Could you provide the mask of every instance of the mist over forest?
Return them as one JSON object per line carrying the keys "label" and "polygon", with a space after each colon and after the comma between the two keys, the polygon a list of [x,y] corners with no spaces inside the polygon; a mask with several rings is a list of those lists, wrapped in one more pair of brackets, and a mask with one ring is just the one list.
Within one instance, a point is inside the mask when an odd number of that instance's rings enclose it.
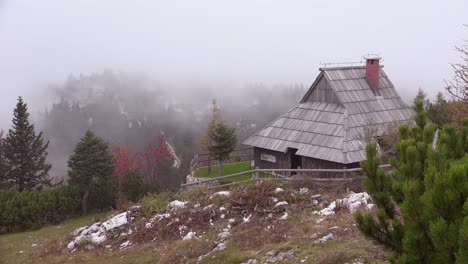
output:
{"label": "mist over forest", "polygon": [[150,143],[156,142],[161,136],[174,147],[181,164],[177,173],[181,180],[188,172],[188,164],[195,153],[204,151],[201,145],[201,136],[206,133],[206,128],[209,121],[213,100],[215,100],[221,111],[222,120],[236,129],[239,144],[258,130],[295,105],[305,93],[306,86],[297,84],[280,84],[272,86],[261,84],[253,84],[239,85],[227,83],[214,84],[204,83],[193,83],[183,84],[159,82],[140,74],[129,74],[107,70],[99,73],[75,76],[71,75],[62,83],[50,85],[43,96],[50,98],[51,103],[45,105],[35,116],[38,130],[44,131],[45,138],[50,141],[48,157],[53,166],[51,174],[56,177],[66,176],[67,160],[75,145],[88,129],[109,141],[112,146],[128,146],[134,152],[144,151]]}
{"label": "mist over forest", "polygon": [[[314,80],[324,63],[337,62],[359,62],[366,53],[379,53],[383,58],[383,63],[397,90],[406,102],[410,102],[418,88],[423,88],[431,98],[444,89],[446,79],[453,78],[452,64],[460,59],[453,47],[461,44],[466,33],[465,20],[466,1],[454,1],[449,3],[427,2],[382,3],[376,11],[372,0],[357,4],[346,1],[329,1],[322,3],[299,1],[292,3],[280,1],[239,1],[223,4],[208,0],[199,1],[173,2],[82,1],[74,3],[59,1],[0,1],[0,34],[2,41],[0,68],[0,129],[10,129],[12,112],[18,96],[23,96],[31,111],[31,120],[50,142],[48,158],[53,166],[50,174],[59,178],[66,174],[66,161],[74,146],[88,128],[115,146],[127,145],[135,152],[142,151],[162,136],[174,147],[181,161],[180,175],[186,174],[188,163],[193,154],[202,151],[198,138],[205,132],[212,100],[216,98],[224,121],[236,129],[239,144],[250,135],[295,105]],[[366,14],[377,14],[377,22],[370,22]],[[441,19],[439,14],[450,14]]]}

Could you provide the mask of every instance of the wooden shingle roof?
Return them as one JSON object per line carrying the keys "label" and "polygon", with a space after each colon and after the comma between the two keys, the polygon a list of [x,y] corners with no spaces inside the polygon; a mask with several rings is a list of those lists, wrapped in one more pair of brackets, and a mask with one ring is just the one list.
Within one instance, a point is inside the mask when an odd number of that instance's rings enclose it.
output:
{"label": "wooden shingle roof", "polygon": [[366,133],[372,129],[374,136],[380,136],[389,133],[389,126],[395,124],[408,123],[412,122],[414,111],[403,102],[381,67],[379,77],[379,96],[374,93],[366,79],[366,67],[342,67],[322,69],[317,79],[298,105],[243,142],[243,144],[276,151],[286,152],[288,148],[297,149],[297,155],[326,160],[346,164],[360,161],[365,159]]}

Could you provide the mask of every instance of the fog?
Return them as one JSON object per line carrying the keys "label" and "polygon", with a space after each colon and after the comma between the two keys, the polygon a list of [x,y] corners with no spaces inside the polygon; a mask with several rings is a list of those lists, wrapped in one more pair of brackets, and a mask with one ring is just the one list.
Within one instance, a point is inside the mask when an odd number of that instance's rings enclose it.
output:
{"label": "fog", "polygon": [[[0,0],[0,127],[8,128],[17,95],[23,95],[35,112],[52,103],[45,92],[50,84],[63,83],[70,74],[79,75],[110,70],[144,74],[162,82],[184,84],[192,82],[210,84],[217,89],[221,97],[224,91],[224,83],[248,84],[261,83],[272,85],[279,83],[297,83],[309,86],[315,78],[321,63],[359,61],[364,54],[379,53],[384,59],[385,69],[399,91],[408,100],[420,86],[432,96],[444,88],[444,79],[450,79],[452,75],[450,64],[459,60],[453,46],[461,44],[468,35],[467,22],[468,0],[440,1],[313,1],[253,1],[221,1],[217,0],[179,1],[59,1],[43,1]],[[185,86],[194,89],[198,86]]]}

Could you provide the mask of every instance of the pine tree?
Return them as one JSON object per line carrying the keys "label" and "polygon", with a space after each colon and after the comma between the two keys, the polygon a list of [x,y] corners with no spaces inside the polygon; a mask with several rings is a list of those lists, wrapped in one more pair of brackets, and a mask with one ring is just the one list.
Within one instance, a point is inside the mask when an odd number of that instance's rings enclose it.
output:
{"label": "pine tree", "polygon": [[0,189],[3,189],[6,185],[6,177],[5,173],[6,171],[6,167],[5,169],[6,164],[3,151],[3,130],[0,130]]}
{"label": "pine tree", "polygon": [[112,175],[114,171],[114,165],[113,156],[109,148],[109,145],[102,139],[94,135],[91,131],[87,131],[85,135],[75,147],[73,153],[70,157],[68,162],[69,172],[68,170],[69,184],[76,187],[81,192],[82,198],[82,213],[86,214],[88,210],[89,197],[94,193],[99,195],[102,197],[109,197],[113,192]]}
{"label": "pine tree", "polygon": [[9,131],[3,145],[4,156],[6,163],[6,170],[5,174],[8,185],[20,191],[27,191],[41,188],[50,185],[50,179],[48,175],[51,166],[47,161],[47,150],[49,142],[45,143],[41,132],[36,136],[34,125],[30,124],[28,119],[29,115],[26,103],[25,104],[20,96],[18,102],[14,111],[13,126]]}
{"label": "pine tree", "polygon": [[427,110],[427,115],[428,119],[437,124],[440,128],[449,123],[450,117],[450,111],[448,103],[441,92],[439,92],[436,97],[436,99],[434,102],[429,104]]}
{"label": "pine tree", "polygon": [[222,162],[227,159],[234,150],[236,146],[237,142],[237,138],[235,133],[235,129],[228,126],[222,122],[218,122],[210,133],[211,144],[208,148],[211,155],[217,159],[219,163],[219,176],[223,175],[222,174]]}
{"label": "pine tree", "polygon": [[416,110],[416,106],[419,101],[423,103],[424,110],[425,109],[426,109],[430,103],[429,99],[427,97],[427,93],[421,88],[419,88],[415,97],[413,100],[413,103],[411,107],[415,110]]}
{"label": "pine tree", "polygon": [[[208,124],[206,133],[201,137],[201,143],[204,148],[209,151],[209,147],[212,143],[210,136],[217,123],[221,122],[221,116],[219,107],[218,107],[216,99],[213,99],[212,102],[211,115]],[[212,173],[211,172],[211,156],[209,156],[208,159],[208,174]]]}
{"label": "pine tree", "polygon": [[367,159],[360,164],[366,173],[365,187],[377,205],[378,210],[375,215],[356,213],[356,219],[359,229],[367,236],[392,249],[395,253],[391,260],[394,263],[466,263],[468,251],[468,239],[467,235],[468,221],[468,147],[468,119],[464,123],[464,129],[458,133],[453,125],[444,126],[435,149],[433,143],[436,126],[426,124],[422,101],[416,104],[417,113],[415,117],[416,126],[412,127],[404,126],[400,127],[400,140],[397,145],[398,159],[394,158],[391,162],[394,168],[394,172],[386,173],[378,167],[381,160],[377,157],[376,145],[369,144],[366,149]]}

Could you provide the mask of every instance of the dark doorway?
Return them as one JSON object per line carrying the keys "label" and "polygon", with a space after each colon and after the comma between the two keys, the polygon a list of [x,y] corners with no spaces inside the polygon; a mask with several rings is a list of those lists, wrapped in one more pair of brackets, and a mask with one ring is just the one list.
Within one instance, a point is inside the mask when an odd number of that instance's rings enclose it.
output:
{"label": "dark doorway", "polygon": [[[291,169],[298,169],[296,168],[301,167],[302,169],[302,156],[296,155],[297,149],[291,149]],[[291,175],[293,175],[297,174],[296,172],[292,172]]]}

